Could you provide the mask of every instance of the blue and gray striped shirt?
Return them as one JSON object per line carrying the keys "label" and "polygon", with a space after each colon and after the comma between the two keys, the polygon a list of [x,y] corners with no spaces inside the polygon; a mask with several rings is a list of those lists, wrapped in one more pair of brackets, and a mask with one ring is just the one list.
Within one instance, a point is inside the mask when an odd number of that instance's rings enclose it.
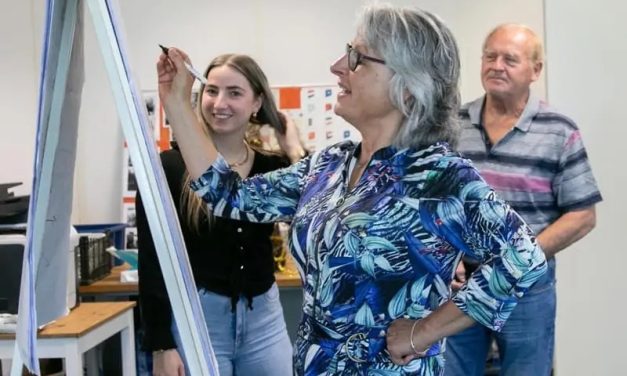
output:
{"label": "blue and gray striped shirt", "polygon": [[480,98],[463,106],[459,113],[462,123],[462,131],[458,151],[465,157],[471,160],[484,178],[496,191],[500,197],[509,203],[525,220],[535,232],[539,233],[566,212],[591,206],[602,200],[596,181],[593,175],[579,129],[571,119],[558,112],[539,99],[531,96],[523,112],[514,128],[494,145],[490,145],[482,124],[482,113],[485,97]]}

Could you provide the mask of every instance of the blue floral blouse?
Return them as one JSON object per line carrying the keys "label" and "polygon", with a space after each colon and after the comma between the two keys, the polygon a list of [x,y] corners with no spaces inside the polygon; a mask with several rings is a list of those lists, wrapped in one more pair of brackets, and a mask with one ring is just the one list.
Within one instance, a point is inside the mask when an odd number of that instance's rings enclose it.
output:
{"label": "blue floral blouse", "polygon": [[414,360],[404,367],[393,364],[386,349],[385,331],[392,321],[401,317],[416,319],[425,317],[451,298],[450,283],[462,254],[469,254],[483,263],[452,299],[459,308],[478,322],[494,330],[501,328],[519,299],[546,270],[545,258],[531,231],[521,218],[496,196],[469,161],[458,156],[442,143],[421,150],[387,147],[376,152],[358,181],[350,190],[347,184],[361,146],[348,141],[326,148],[287,168],[241,180],[221,156],[191,187],[210,205],[216,215],[258,222],[291,221],[289,246],[299,268],[304,290],[303,316],[295,345],[295,368],[298,375],[433,375],[442,372],[444,340],[431,345],[427,357]]}

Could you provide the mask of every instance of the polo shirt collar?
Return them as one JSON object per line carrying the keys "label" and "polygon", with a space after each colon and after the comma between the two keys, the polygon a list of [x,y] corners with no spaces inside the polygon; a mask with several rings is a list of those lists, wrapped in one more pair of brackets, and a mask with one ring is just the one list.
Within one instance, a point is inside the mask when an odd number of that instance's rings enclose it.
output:
{"label": "polo shirt collar", "polygon": [[[534,118],[538,113],[540,109],[540,99],[532,94],[530,94],[528,101],[515,127],[524,132],[528,132]],[[471,102],[468,108],[469,116],[472,124],[476,126],[482,126],[481,116],[486,98],[485,95]]]}

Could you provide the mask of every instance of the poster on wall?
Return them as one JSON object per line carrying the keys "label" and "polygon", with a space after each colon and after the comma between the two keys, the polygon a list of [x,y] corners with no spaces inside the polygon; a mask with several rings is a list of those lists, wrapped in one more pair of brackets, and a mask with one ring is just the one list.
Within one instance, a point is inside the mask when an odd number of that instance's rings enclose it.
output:
{"label": "poster on wall", "polygon": [[[333,108],[340,88],[335,85],[306,85],[302,86],[276,86],[272,88],[278,108],[289,116],[295,123],[299,131],[301,139],[305,147],[312,152],[345,140],[360,141],[360,135],[352,126],[334,113]],[[123,185],[122,210],[122,216],[121,221],[127,224],[126,233],[126,248],[136,248],[137,242],[137,231],[135,221],[135,197],[137,190],[137,185],[132,164],[125,144],[124,157],[123,176],[121,180]],[[155,141],[155,146],[159,152],[170,150],[173,137],[170,126],[156,91],[143,91],[142,94]],[[268,127],[263,127],[260,131],[260,137],[264,147],[276,151],[278,147],[273,129]],[[192,103],[196,103],[198,92],[194,92],[191,99]]]}
{"label": "poster on wall", "polygon": [[356,141],[360,141],[360,136],[352,126],[334,113],[333,108],[340,88],[335,85],[311,85],[309,86],[279,87],[273,88],[279,109],[285,111],[294,121],[298,127],[302,141],[307,149],[311,151],[319,150],[323,148],[348,139]]}
{"label": "poster on wall", "polygon": [[133,196],[132,200],[124,200],[123,207],[123,221],[128,225],[125,229],[125,249],[137,249],[137,229],[136,224],[135,203],[135,199]]}

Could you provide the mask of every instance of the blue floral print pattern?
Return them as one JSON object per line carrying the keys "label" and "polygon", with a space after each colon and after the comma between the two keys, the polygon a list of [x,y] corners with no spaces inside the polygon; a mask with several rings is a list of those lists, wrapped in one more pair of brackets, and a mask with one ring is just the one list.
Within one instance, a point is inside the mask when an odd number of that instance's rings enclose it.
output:
{"label": "blue floral print pattern", "polygon": [[[450,151],[447,145],[440,143],[423,150],[384,148],[375,153],[361,178],[349,189],[350,170],[361,145],[345,142],[325,149],[287,168],[242,180],[232,171],[221,157],[192,186],[217,215],[258,222],[291,221],[289,246],[299,268],[304,290],[303,316],[295,346],[295,368],[298,375],[439,375],[443,370],[444,341],[432,344],[426,356],[401,367],[392,363],[386,350],[385,331],[392,321],[401,317],[421,319],[450,299],[464,312],[485,326],[497,330],[502,326],[519,299],[546,270],[546,261],[531,231],[521,218],[496,196],[469,161]],[[464,253],[484,262],[460,291],[451,297],[450,284],[457,264]]]}

